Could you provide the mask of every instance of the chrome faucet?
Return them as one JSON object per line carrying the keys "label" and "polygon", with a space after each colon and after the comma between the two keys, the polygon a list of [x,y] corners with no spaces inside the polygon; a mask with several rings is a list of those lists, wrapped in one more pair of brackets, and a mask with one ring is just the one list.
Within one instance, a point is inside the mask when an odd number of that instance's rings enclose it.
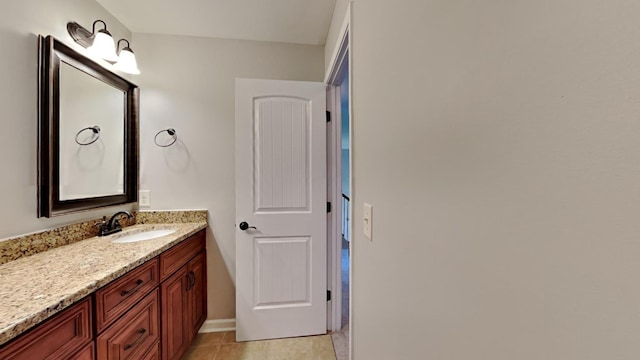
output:
{"label": "chrome faucet", "polygon": [[134,218],[130,212],[124,211],[118,211],[107,221],[104,215],[102,221],[95,224],[99,229],[98,236],[104,236],[108,235],[122,231],[122,227],[118,220],[118,215],[126,215],[128,219]]}

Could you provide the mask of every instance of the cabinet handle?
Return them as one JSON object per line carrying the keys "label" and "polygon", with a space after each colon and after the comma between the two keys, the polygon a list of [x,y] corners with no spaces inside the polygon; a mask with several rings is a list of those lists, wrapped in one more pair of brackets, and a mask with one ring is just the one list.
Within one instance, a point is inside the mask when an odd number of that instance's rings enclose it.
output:
{"label": "cabinet handle", "polygon": [[121,291],[121,296],[125,296],[134,293],[139,290],[140,286],[142,285],[144,281],[142,279],[138,279],[136,282],[136,285],[132,288],[128,290],[125,290]]}
{"label": "cabinet handle", "polygon": [[189,275],[190,283],[189,290],[193,288],[194,287],[196,282],[195,273],[192,271],[190,271],[188,275]]}
{"label": "cabinet handle", "polygon": [[195,286],[196,282],[196,277],[194,272],[193,271],[189,271],[186,276],[187,282],[188,282],[187,285],[186,291],[188,291],[192,289]]}
{"label": "cabinet handle", "polygon": [[127,344],[124,346],[124,350],[128,350],[138,345],[142,340],[147,330],[143,328],[137,331],[139,335],[138,338],[132,343],[131,344]]}
{"label": "cabinet handle", "polygon": [[187,286],[186,291],[189,291],[190,290],[192,285],[191,282],[191,273],[187,273],[186,278],[187,282]]}

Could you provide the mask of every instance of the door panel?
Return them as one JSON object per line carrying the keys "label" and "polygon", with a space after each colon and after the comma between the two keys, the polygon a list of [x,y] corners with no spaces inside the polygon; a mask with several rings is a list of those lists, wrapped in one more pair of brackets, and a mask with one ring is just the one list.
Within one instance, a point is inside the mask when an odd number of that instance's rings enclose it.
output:
{"label": "door panel", "polygon": [[326,333],[326,148],[325,85],[320,83],[264,80],[236,79],[236,223],[247,222],[250,227],[245,230],[236,229],[236,316],[238,341],[309,335]]}
{"label": "door panel", "polygon": [[265,309],[277,307],[298,306],[311,306],[311,257],[311,246],[309,237],[256,237],[255,261],[254,266],[255,272],[254,281],[255,309]]}
{"label": "door panel", "polygon": [[260,98],[254,100],[255,113],[254,118],[256,130],[254,139],[255,159],[256,164],[254,188],[256,212],[283,211],[309,211],[310,189],[309,167],[310,159],[309,138],[310,104],[308,100],[293,98],[286,98],[277,96]]}

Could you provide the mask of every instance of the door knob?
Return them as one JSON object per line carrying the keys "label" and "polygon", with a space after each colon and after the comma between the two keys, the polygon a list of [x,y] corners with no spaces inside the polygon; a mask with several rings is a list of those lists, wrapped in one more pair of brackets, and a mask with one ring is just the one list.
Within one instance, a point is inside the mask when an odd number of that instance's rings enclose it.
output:
{"label": "door knob", "polygon": [[253,229],[258,229],[254,226],[249,226],[249,224],[248,223],[243,221],[239,224],[239,228],[242,230]]}

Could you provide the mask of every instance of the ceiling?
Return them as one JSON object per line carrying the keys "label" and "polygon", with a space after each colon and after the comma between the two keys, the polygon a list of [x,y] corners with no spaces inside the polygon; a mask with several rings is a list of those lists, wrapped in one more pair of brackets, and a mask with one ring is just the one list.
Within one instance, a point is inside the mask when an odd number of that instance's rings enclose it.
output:
{"label": "ceiling", "polygon": [[336,0],[136,0],[96,0],[133,32],[144,33],[199,36],[220,38],[283,42],[318,45],[325,43]]}

